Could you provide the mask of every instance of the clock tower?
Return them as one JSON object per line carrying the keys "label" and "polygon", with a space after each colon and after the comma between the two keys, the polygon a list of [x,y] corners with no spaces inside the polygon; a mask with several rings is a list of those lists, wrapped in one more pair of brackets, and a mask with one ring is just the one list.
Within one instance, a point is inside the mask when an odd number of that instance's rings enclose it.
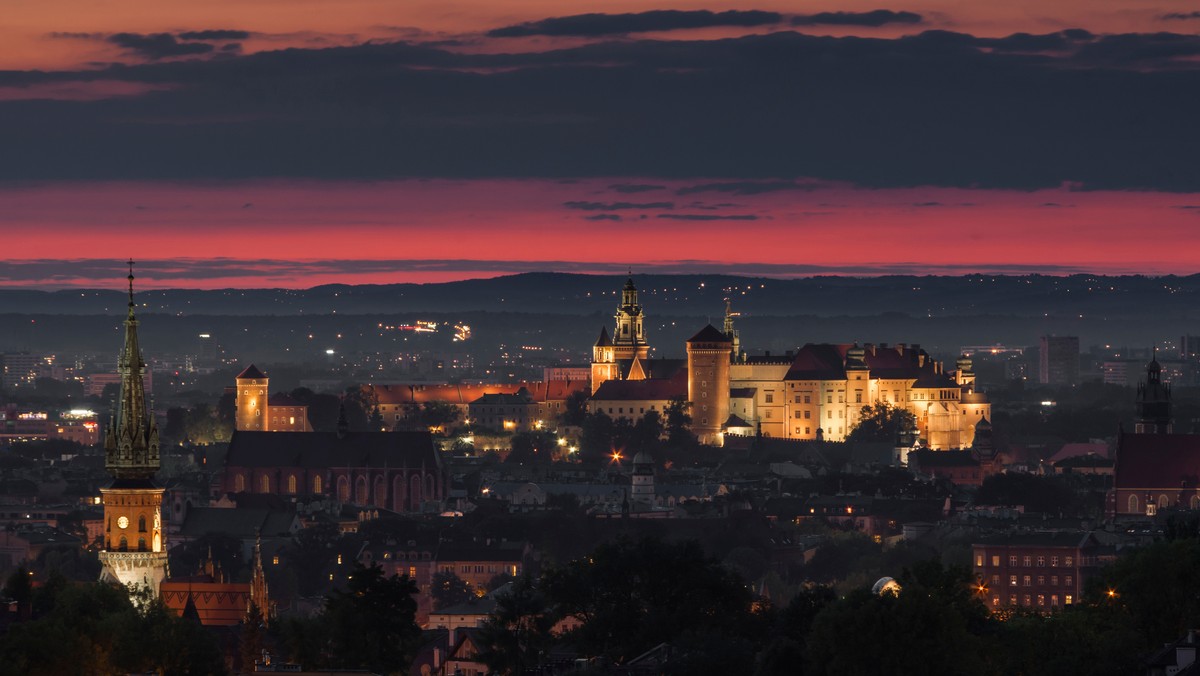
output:
{"label": "clock tower", "polygon": [[154,477],[159,468],[159,435],[153,413],[147,409],[143,380],[145,366],[138,342],[133,291],[133,261],[130,261],[128,314],[125,323],[125,342],[118,361],[121,386],[118,410],[110,419],[105,438],[105,466],[114,479],[109,486],[101,489],[104,508],[104,546],[99,555],[102,565],[101,580],[120,583],[131,589],[145,587],[157,598],[160,584],[167,576],[167,556],[164,525],[161,514],[164,489],[155,483]]}

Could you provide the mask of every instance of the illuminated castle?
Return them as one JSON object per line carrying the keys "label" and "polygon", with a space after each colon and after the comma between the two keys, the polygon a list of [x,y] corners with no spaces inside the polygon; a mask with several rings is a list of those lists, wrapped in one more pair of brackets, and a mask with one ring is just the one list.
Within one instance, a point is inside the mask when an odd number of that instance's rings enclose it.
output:
{"label": "illuminated castle", "polygon": [[977,391],[971,359],[961,357],[950,372],[917,345],[857,344],[809,344],[783,355],[748,356],[741,351],[740,336],[734,326],[735,314],[728,300],[722,330],[708,324],[686,342],[687,360],[647,359],[648,346],[642,328],[642,308],[637,302],[637,292],[631,279],[626,282],[613,339],[603,329],[593,351],[590,411],[637,421],[651,410],[662,414],[673,399],[688,401],[693,430],[703,443],[721,445],[726,434],[767,436],[801,440],[843,441],[858,422],[865,407],[880,403],[909,410],[915,417],[922,446],[936,450],[970,448],[978,422],[991,417],[987,396]]}
{"label": "illuminated castle", "polygon": [[153,414],[147,408],[143,382],[144,363],[139,347],[133,297],[133,262],[130,260],[128,313],[125,323],[124,347],[118,361],[121,389],[118,415],[110,421],[104,443],[106,468],[115,480],[106,488],[101,488],[104,511],[104,547],[99,556],[102,565],[101,580],[116,582],[131,588],[148,588],[155,597],[167,573],[167,553],[161,511],[164,489],[155,483],[154,477],[159,468],[159,434]]}
{"label": "illuminated castle", "polygon": [[255,366],[251,364],[236,377],[235,398],[236,402],[235,429],[241,431],[312,432],[311,424],[308,419],[308,407],[285,394],[269,395],[269,377]]}

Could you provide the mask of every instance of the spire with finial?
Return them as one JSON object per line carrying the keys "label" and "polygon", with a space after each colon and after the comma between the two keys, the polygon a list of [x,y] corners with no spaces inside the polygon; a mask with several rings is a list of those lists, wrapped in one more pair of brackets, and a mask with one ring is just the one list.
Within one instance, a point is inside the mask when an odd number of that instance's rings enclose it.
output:
{"label": "spire with finial", "polygon": [[137,330],[139,323],[135,316],[133,260],[128,260],[129,272],[128,276],[129,292],[128,314],[125,320],[125,338],[123,348],[118,360],[118,372],[121,378],[121,387],[117,415],[105,439],[106,468],[118,478],[151,478],[159,469],[159,443],[157,426],[152,413],[148,409],[143,380],[146,365],[141,354]]}

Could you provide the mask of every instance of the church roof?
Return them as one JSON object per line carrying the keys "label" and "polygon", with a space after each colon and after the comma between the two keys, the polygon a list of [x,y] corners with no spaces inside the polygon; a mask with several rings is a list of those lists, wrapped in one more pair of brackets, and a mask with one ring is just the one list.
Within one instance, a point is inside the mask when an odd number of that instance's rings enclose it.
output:
{"label": "church roof", "polygon": [[429,431],[366,432],[350,432],[341,437],[335,432],[265,432],[240,430],[234,432],[230,441],[226,459],[226,468],[279,467],[299,467],[325,469],[336,467],[352,467],[433,468],[440,465],[440,458]]}
{"label": "church roof", "polygon": [[672,378],[674,379],[618,380],[608,380],[603,382],[591,398],[594,401],[664,401],[680,397],[687,398],[687,379]]}
{"label": "church roof", "polygon": [[262,379],[268,377],[252,363],[247,368],[240,373],[236,378],[239,379]]}
{"label": "church roof", "polygon": [[180,535],[186,538],[196,538],[211,533],[221,533],[242,539],[251,539],[261,534],[268,537],[290,536],[297,517],[294,509],[286,510],[204,507],[194,507],[188,511],[180,528]]}
{"label": "church roof", "polygon": [[686,342],[688,343],[703,342],[722,342],[731,343],[730,339],[722,332],[710,324],[707,325]]}
{"label": "church roof", "polygon": [[373,386],[373,391],[380,404],[389,406],[413,403],[442,402],[464,406],[486,394],[514,394],[524,387],[537,402],[564,400],[577,391],[589,391],[588,382],[582,379],[576,380],[558,380],[504,384],[398,384]]}
{"label": "church roof", "polygon": [[609,336],[606,328],[602,327],[600,335],[598,339],[595,344],[596,347],[607,347],[613,345],[612,341]]}
{"label": "church roof", "polygon": [[473,405],[528,405],[537,404],[531,393],[526,388],[522,387],[516,393],[503,393],[485,394],[470,403]]}
{"label": "church roof", "polygon": [[725,422],[724,427],[727,428],[750,428],[752,425],[738,416],[733,414],[731,414]]}
{"label": "church roof", "polygon": [[268,406],[289,407],[296,407],[305,406],[307,405],[285,393],[277,393],[269,396],[268,401]]}
{"label": "church roof", "polygon": [[1200,435],[1186,434],[1124,434],[1119,438],[1115,474],[1115,486],[1119,489],[1161,489],[1177,491],[1185,487],[1191,488],[1200,487]]}

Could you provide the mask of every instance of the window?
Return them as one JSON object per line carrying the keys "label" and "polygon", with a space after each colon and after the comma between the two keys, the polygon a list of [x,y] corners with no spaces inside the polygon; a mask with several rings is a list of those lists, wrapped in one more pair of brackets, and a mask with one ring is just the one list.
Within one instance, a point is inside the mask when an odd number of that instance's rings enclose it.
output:
{"label": "window", "polygon": [[293,494],[297,493],[297,481],[295,475],[289,475],[288,480],[288,493]]}
{"label": "window", "polygon": [[1073,596],[1071,595],[1065,595],[1064,600],[1064,604],[1067,605],[1071,605],[1073,602]]}
{"label": "window", "polygon": [[146,532],[146,519],[144,515],[140,515],[138,521],[138,532]]}
{"label": "window", "polygon": [[1000,576],[998,575],[993,575],[991,579],[991,582],[993,586],[999,586],[1000,584]]}
{"label": "window", "polygon": [[416,577],[416,567],[414,566],[410,566],[409,569],[408,575],[411,579]]}
{"label": "window", "polygon": [[801,403],[801,395],[797,394],[794,397],[794,403],[799,404]]}
{"label": "window", "polygon": [[993,596],[992,601],[993,608],[994,607],[998,607],[1000,602],[1000,597],[998,596]]}
{"label": "window", "polygon": [[1058,576],[1051,576],[1050,578],[1050,582],[1051,586],[1058,586],[1059,582],[1059,580]]}
{"label": "window", "polygon": [[1043,556],[1038,556],[1037,559],[1037,566],[1040,567],[1045,567],[1045,557]]}
{"label": "window", "polygon": [[1045,596],[1041,594],[1037,594],[1037,605],[1043,607],[1045,606]]}
{"label": "window", "polygon": [[235,477],[235,492],[245,492],[245,479],[243,475],[239,474]]}
{"label": "window", "polygon": [[1026,607],[1031,606],[1031,596],[1027,594],[1028,595],[1024,595],[1023,600],[1023,605],[1028,606]]}
{"label": "window", "polygon": [[1025,575],[1023,578],[1023,586],[1027,587],[1032,586],[1032,577],[1029,575]]}
{"label": "window", "polygon": [[322,478],[318,475],[313,477],[313,492],[317,494],[322,492]]}
{"label": "window", "polygon": [[1030,567],[1031,565],[1031,557],[1029,556],[1025,556],[1022,558],[1023,564],[1021,564],[1025,567]]}
{"label": "window", "polygon": [[811,419],[811,411],[805,409],[804,414],[804,419]]}
{"label": "window", "polygon": [[794,415],[797,419],[801,418],[801,411],[797,410],[795,412],[794,410]]}
{"label": "window", "polygon": [[811,404],[811,399],[810,395],[805,395],[804,398],[804,403],[807,404]]}
{"label": "window", "polygon": [[1018,583],[1016,575],[1011,575],[1010,578],[1010,586],[1017,586]]}
{"label": "window", "polygon": [[992,558],[992,566],[995,567],[999,567],[1001,559],[999,555],[993,555]]}
{"label": "window", "polygon": [[1052,607],[1056,607],[1059,605],[1058,602],[1058,595],[1054,594],[1050,596],[1050,602]]}
{"label": "window", "polygon": [[1009,566],[1013,567],[1017,566],[1017,557],[1014,555],[1010,555],[1009,558]]}
{"label": "window", "polygon": [[975,562],[976,567],[984,567],[984,554],[976,554],[976,564]]}
{"label": "window", "polygon": [[862,392],[860,391],[856,391],[855,396],[855,403],[862,403]]}
{"label": "window", "polygon": [[1137,513],[1139,510],[1137,497],[1134,495],[1130,495],[1128,501],[1128,512],[1133,513]]}
{"label": "window", "polygon": [[804,434],[806,435],[810,434],[810,427],[805,427],[804,430]]}
{"label": "window", "polygon": [[1050,563],[1051,567],[1057,567],[1058,565],[1058,557],[1056,556],[1051,556],[1050,559]]}
{"label": "window", "polygon": [[1067,556],[1064,561],[1064,565],[1068,567],[1074,566],[1073,565],[1073,557],[1071,556]]}
{"label": "window", "polygon": [[1073,576],[1066,576],[1064,580],[1065,587],[1066,586],[1072,586],[1073,584]]}
{"label": "window", "polygon": [[773,393],[769,392],[765,394],[765,403],[769,403],[767,404],[773,403]]}
{"label": "window", "polygon": [[1015,595],[1010,595],[1009,599],[1009,603],[1012,607],[1017,605],[1017,596]]}
{"label": "window", "polygon": [[1040,587],[1045,585],[1045,576],[1038,576],[1037,579],[1037,583]]}
{"label": "window", "polygon": [[267,475],[262,476],[260,481],[261,489],[262,493],[270,493],[270,480]]}
{"label": "window", "polygon": [[827,404],[831,404],[833,403],[832,398],[832,394],[827,394]]}

